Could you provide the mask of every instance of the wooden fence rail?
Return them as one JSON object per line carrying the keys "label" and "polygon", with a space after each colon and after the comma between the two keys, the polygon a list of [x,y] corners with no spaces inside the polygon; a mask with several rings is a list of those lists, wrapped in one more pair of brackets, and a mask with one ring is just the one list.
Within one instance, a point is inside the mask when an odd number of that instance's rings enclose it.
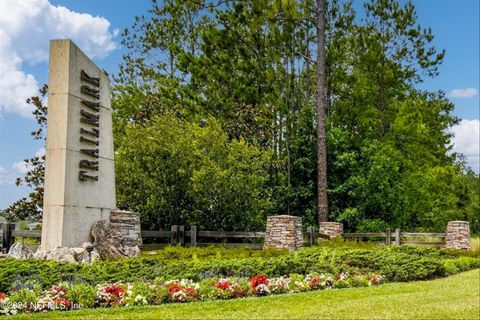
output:
{"label": "wooden fence rail", "polygon": [[[172,225],[170,230],[141,230],[142,239],[153,239],[151,238],[164,239],[159,244],[165,244],[187,246],[206,246],[214,244],[220,244],[227,247],[243,247],[261,249],[263,245],[261,241],[265,236],[265,232],[224,231],[199,231],[197,226],[190,226],[189,230],[186,230],[184,225]],[[41,231],[35,230],[15,230],[15,224],[1,224],[1,230],[0,234],[3,251],[7,252],[10,247],[15,242],[15,238],[41,238]],[[312,246],[315,242],[317,234],[314,227],[308,227],[305,233],[305,245]],[[231,242],[224,242],[229,239],[237,239],[251,240],[252,243],[245,242],[241,243]],[[319,234],[318,236],[325,238],[329,236]],[[216,239],[210,242],[209,239]],[[203,242],[198,242],[199,238]]]}
{"label": "wooden fence rail", "polygon": [[388,233],[384,232],[376,232],[374,233],[344,233],[341,235],[345,238],[369,238],[382,237],[386,237]]}
{"label": "wooden fence rail", "polygon": [[26,237],[37,238],[41,238],[41,233],[43,233],[39,230],[12,230],[11,235],[13,237]]}
{"label": "wooden fence rail", "polygon": [[[373,238],[385,238],[385,245],[392,245],[408,244],[419,245],[440,246],[444,246],[446,241],[431,241],[431,238],[441,238],[445,239],[446,233],[426,233],[402,232],[398,227],[393,234],[389,228],[385,232],[355,233],[343,233],[342,235],[344,239],[354,239],[358,241],[362,240],[363,241],[367,240],[368,241]],[[423,238],[429,241],[419,241],[419,239]],[[415,240],[410,240],[413,238]]]}
{"label": "wooden fence rail", "polygon": [[265,234],[265,232],[242,232],[234,231],[230,232],[224,231],[199,231],[198,234],[199,237],[203,237],[224,238],[264,238]]}
{"label": "wooden fence rail", "polygon": [[[220,244],[229,247],[246,247],[259,249],[263,248],[263,244],[257,242],[265,237],[265,232],[237,231],[222,231],[198,230],[198,226],[192,226],[188,229],[182,225],[172,225],[170,231],[160,230],[162,231],[142,230],[142,238],[170,238],[168,244],[186,246],[205,246],[215,244]],[[314,227],[308,227],[305,233],[306,241],[305,245],[313,245],[315,242],[315,231]],[[229,239],[240,239],[257,241],[253,243],[224,242]],[[164,239],[164,241],[156,244],[167,244],[168,239]],[[209,241],[209,239],[214,239],[217,241]],[[202,242],[199,241],[200,238]]]}
{"label": "wooden fence rail", "polygon": [[[179,245],[184,246],[205,246],[215,244],[219,244],[229,247],[246,247],[250,248],[261,249],[263,246],[260,240],[265,237],[265,232],[220,231],[208,231],[198,230],[198,226],[190,226],[189,230],[186,230],[184,225],[172,225],[170,230],[141,230],[142,239],[156,238],[165,240],[161,244]],[[343,240],[352,239],[359,241],[370,241],[373,239],[384,239],[385,245],[394,245],[407,244],[437,246],[445,246],[445,233],[426,233],[402,232],[398,227],[393,233],[390,228],[383,232],[349,233],[342,233]],[[41,231],[37,230],[15,230],[15,224],[8,223],[0,224],[0,234],[2,247],[4,254],[13,244],[16,238],[41,238]],[[325,234],[318,234],[315,227],[309,226],[304,234],[305,241],[303,245],[310,246],[315,244],[318,238],[330,240],[330,236]],[[242,239],[252,241],[239,243],[235,242],[225,242],[229,239]],[[435,237],[443,239],[442,241],[434,241]],[[213,242],[207,239],[215,239]],[[422,237],[426,240],[421,241]],[[198,242],[199,238],[202,242]]]}
{"label": "wooden fence rail", "polygon": [[142,238],[159,238],[166,237],[170,238],[171,234],[171,231],[163,231],[146,230],[142,230],[141,232]]}

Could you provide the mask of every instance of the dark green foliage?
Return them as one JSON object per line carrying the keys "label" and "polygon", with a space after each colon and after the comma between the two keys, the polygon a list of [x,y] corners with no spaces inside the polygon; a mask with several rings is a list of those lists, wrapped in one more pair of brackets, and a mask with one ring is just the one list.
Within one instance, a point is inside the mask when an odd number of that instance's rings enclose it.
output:
{"label": "dark green foliage", "polygon": [[152,230],[167,229],[173,224],[195,225],[204,230],[262,230],[268,213],[271,207],[266,184],[268,177],[266,165],[269,154],[252,145],[246,144],[244,140],[229,140],[217,121],[212,118],[205,119],[202,124],[192,121],[183,120],[171,115],[155,116],[147,127],[139,124],[128,125],[116,155],[116,176],[119,182],[117,204],[121,208],[129,209],[142,213],[141,220],[143,228]]}
{"label": "dark green foliage", "polygon": [[39,283],[43,286],[70,280],[76,280],[76,274],[82,269],[79,265],[67,263],[60,263],[53,261],[48,261],[32,259],[27,260],[7,259],[2,259],[0,266],[0,293],[10,289],[19,289],[23,287],[32,288],[35,283]]}
{"label": "dark green foliage", "polygon": [[[301,216],[305,225],[316,224],[317,170],[315,91],[315,1],[228,0],[182,1],[153,1],[149,14],[136,18],[133,27],[124,31],[123,45],[129,50],[117,75],[112,99],[116,156],[118,206],[142,213],[142,222],[147,229],[168,228],[170,224],[196,224],[205,228],[247,230],[262,230],[266,214],[289,214]],[[363,8],[356,13],[350,1],[330,0],[328,4],[326,27],[327,103],[327,156],[329,220],[343,222],[346,231],[383,231],[388,227],[411,231],[444,232],[448,220],[469,220],[473,233],[480,233],[480,181],[478,176],[467,168],[463,156],[451,152],[451,127],[459,121],[452,113],[454,106],[442,92],[423,91],[418,86],[425,78],[437,76],[445,52],[433,47],[434,33],[419,22],[412,2],[365,0]],[[36,168],[22,181],[35,190],[28,199],[22,199],[6,210],[9,218],[41,215],[43,176],[43,160],[33,158],[27,162]],[[35,115],[41,127],[45,124],[45,107],[38,98],[30,100],[38,107]],[[39,139],[42,130],[32,133]]]}
{"label": "dark green foliage", "polygon": [[[243,139],[247,145],[254,145],[269,155],[261,160],[268,173],[261,197],[270,202],[268,213],[301,215],[306,226],[316,223],[316,185],[315,68],[313,64],[316,39],[314,1],[250,1],[153,2],[151,14],[138,18],[132,28],[124,32],[124,44],[131,50],[125,58],[118,80],[114,98],[116,142],[119,148],[125,140],[127,124],[134,123],[148,128],[155,116],[168,114],[190,121],[214,117],[230,140]],[[442,92],[425,92],[417,88],[425,77],[435,77],[445,52],[434,47],[432,30],[420,26],[412,3],[401,4],[397,1],[365,0],[363,12],[355,12],[349,1],[328,1],[326,61],[327,67],[327,150],[329,219],[343,222],[347,231],[375,231],[399,227],[403,230],[444,231],[448,220],[469,220],[473,232],[479,232],[479,179],[462,164],[460,156],[449,152],[450,135],[448,129],[458,121],[452,114],[453,106]],[[191,186],[186,183],[181,171],[176,170],[169,181],[162,180],[162,188],[149,188],[149,196],[130,200],[133,188],[117,188],[122,205],[172,219],[183,220],[192,214]],[[201,175],[206,184],[199,186],[208,190],[194,189],[193,193],[202,198],[201,207],[208,208],[209,187],[219,177],[209,167]],[[215,209],[214,217],[224,216],[238,227],[246,224],[229,216],[232,208],[223,205]],[[211,190],[223,197],[228,191],[228,187],[220,183]],[[156,157],[142,157],[146,176]],[[231,192],[235,209],[243,202],[236,202],[236,192]],[[249,219],[257,220],[252,210],[246,210]],[[195,139],[185,139],[184,144],[195,144]],[[181,194],[186,194],[184,201],[178,201]],[[149,180],[141,174],[138,180]],[[123,162],[132,162],[127,156]]]}
{"label": "dark green foliage", "polygon": [[0,265],[0,292],[10,290],[13,284],[16,289],[38,285],[45,288],[57,283],[66,281],[71,283],[90,284],[121,282],[150,281],[158,278],[166,280],[188,278],[197,281],[212,277],[231,276],[251,277],[260,273],[271,277],[292,274],[306,274],[310,272],[337,274],[343,271],[347,271],[353,274],[364,274],[373,273],[385,275],[389,281],[407,281],[428,279],[480,267],[480,257],[456,257],[444,250],[409,246],[393,247],[374,247],[370,249],[360,249],[352,247],[337,247],[325,246],[307,248],[293,252],[272,250],[256,251],[242,249],[230,250],[219,248],[196,248],[192,249],[170,248],[152,255],[146,253],[143,257],[110,261],[100,261],[90,265],[78,265],[39,260],[26,260],[4,259]]}
{"label": "dark green foliage", "polygon": [[361,250],[354,252],[343,254],[341,260],[346,261],[348,266],[374,271],[386,276],[391,281],[406,281],[427,279],[436,276],[441,276],[445,274],[444,266],[442,260],[445,255],[439,250],[428,248],[419,248],[405,246],[401,247],[387,247],[379,249],[369,250]]}
{"label": "dark green foliage", "polygon": [[445,260],[444,263],[445,272],[449,275],[477,268],[479,268],[480,264],[478,260],[479,260],[479,256],[477,255],[476,259],[471,257],[467,257],[465,256],[450,260]]}

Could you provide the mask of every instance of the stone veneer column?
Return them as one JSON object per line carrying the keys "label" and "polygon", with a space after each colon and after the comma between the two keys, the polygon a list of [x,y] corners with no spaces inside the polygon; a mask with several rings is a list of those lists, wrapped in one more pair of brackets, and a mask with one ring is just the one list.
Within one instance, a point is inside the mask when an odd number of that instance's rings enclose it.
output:
{"label": "stone veneer column", "polygon": [[110,216],[110,223],[113,229],[117,231],[122,235],[122,239],[123,245],[130,247],[141,246],[142,244],[141,231],[140,218],[140,214],[136,212],[127,211],[119,210],[112,210]]}
{"label": "stone veneer column", "polygon": [[451,221],[447,223],[446,242],[446,248],[460,250],[471,250],[470,235],[470,231],[469,222],[465,221]]}
{"label": "stone veneer column", "polygon": [[328,235],[332,238],[335,237],[342,236],[343,232],[343,225],[342,223],[332,222],[321,222],[320,225],[319,229],[319,233]]}
{"label": "stone veneer column", "polygon": [[301,217],[285,215],[279,215],[277,216],[269,216],[267,219],[266,230],[265,235],[264,248],[273,248],[293,250],[299,249],[303,247],[302,220]]}

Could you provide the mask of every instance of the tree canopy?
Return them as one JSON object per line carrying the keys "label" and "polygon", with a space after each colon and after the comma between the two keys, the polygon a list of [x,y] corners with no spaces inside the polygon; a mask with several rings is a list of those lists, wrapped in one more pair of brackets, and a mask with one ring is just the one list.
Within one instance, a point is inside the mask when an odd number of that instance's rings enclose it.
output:
{"label": "tree canopy", "polygon": [[[135,19],[135,24],[123,32],[123,45],[128,49],[115,80],[113,100],[118,203],[120,207],[141,212],[144,227],[164,228],[173,223],[194,223],[204,228],[248,230],[261,229],[267,214],[288,214],[302,216],[305,224],[317,224],[317,111],[316,66],[318,43],[317,22],[318,4],[313,0],[216,0],[182,1],[153,1],[148,13]],[[454,106],[443,93],[421,90],[418,84],[428,77],[436,77],[446,53],[433,46],[433,31],[419,24],[413,3],[385,0],[366,0],[362,10],[355,12],[351,1],[329,0],[325,14],[325,39],[326,111],[325,118],[329,219],[344,223],[346,230],[375,231],[388,227],[422,231],[443,231],[448,220],[469,220],[473,232],[480,232],[479,177],[466,166],[461,155],[452,152],[450,128],[459,121],[452,113]]]}

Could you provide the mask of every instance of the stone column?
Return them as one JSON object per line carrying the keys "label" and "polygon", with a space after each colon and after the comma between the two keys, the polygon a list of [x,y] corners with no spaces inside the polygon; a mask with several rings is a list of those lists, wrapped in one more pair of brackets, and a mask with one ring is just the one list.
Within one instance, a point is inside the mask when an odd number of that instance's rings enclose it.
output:
{"label": "stone column", "polygon": [[277,216],[269,216],[267,219],[266,230],[265,235],[264,248],[273,248],[293,250],[299,249],[303,247],[302,220],[300,217],[285,215],[279,215]]}
{"label": "stone column", "polygon": [[332,222],[321,222],[319,228],[319,233],[329,235],[331,238],[335,237],[342,236],[343,232],[343,225],[342,223]]}
{"label": "stone column", "polygon": [[469,222],[465,221],[451,221],[447,223],[446,242],[446,248],[458,250],[471,250],[470,235],[470,231]]}
{"label": "stone column", "polygon": [[140,214],[136,212],[127,211],[119,210],[112,210],[110,215],[110,219],[111,227],[122,235],[122,241],[124,245],[129,247],[142,246],[141,230],[140,219]]}
{"label": "stone column", "polygon": [[70,40],[51,40],[50,45],[49,86],[46,149],[44,208],[42,228],[41,251],[48,251],[57,247],[81,247],[82,243],[91,241],[90,231],[94,222],[109,219],[110,211],[116,207],[112,123],[111,95],[108,75],[98,67]]}

